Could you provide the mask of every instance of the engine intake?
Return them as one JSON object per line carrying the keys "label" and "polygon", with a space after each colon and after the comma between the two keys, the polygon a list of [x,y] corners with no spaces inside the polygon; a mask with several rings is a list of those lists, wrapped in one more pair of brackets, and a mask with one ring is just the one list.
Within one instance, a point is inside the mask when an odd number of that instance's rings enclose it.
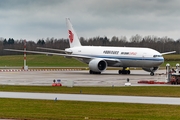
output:
{"label": "engine intake", "polygon": [[106,61],[100,58],[96,58],[94,59],[89,62],[89,66],[90,70],[94,71],[95,72],[101,72],[105,70],[106,70],[107,66],[107,65]]}

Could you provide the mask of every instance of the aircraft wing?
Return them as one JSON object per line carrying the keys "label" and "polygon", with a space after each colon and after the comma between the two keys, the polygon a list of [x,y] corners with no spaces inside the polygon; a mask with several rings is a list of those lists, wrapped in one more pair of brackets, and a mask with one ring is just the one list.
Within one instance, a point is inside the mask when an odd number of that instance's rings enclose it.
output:
{"label": "aircraft wing", "polygon": [[163,55],[169,54],[176,53],[176,51],[172,51],[168,52],[160,53]]}
{"label": "aircraft wing", "polygon": [[[3,50],[10,51],[18,52],[22,52],[25,53],[23,52],[30,53],[41,54],[56,55],[68,57],[80,58],[91,59],[98,58],[96,57],[83,55],[79,55],[67,54],[55,53],[47,52],[33,51],[29,51],[25,50],[27,51],[22,50],[10,49],[5,49]],[[101,58],[108,62],[121,62],[119,59],[105,58]]]}
{"label": "aircraft wing", "polygon": [[67,51],[58,49],[47,48],[41,47],[37,47],[37,49],[48,50],[52,51],[56,51],[64,53]]}
{"label": "aircraft wing", "polygon": [[[41,54],[56,55],[69,57],[82,58],[90,59],[97,58],[97,57],[90,56],[84,55],[77,55],[69,54],[55,53],[47,52],[33,51],[25,50],[27,51],[22,50],[10,49],[3,49],[7,51],[22,52],[30,53]],[[105,58],[101,58],[108,61],[120,62],[121,61],[117,59]]]}
{"label": "aircraft wing", "polygon": [[21,52],[32,53],[39,54],[43,54],[54,55],[65,56],[70,57],[83,58],[94,58],[92,57],[88,56],[90,57],[81,55],[65,54],[57,53],[46,52],[34,51],[29,51],[25,50],[27,51],[22,50],[10,49],[3,49],[7,51]]}

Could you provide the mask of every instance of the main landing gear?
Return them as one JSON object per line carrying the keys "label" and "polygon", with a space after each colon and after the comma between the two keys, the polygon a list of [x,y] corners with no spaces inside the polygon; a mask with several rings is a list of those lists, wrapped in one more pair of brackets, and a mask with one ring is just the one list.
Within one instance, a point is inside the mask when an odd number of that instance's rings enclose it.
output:
{"label": "main landing gear", "polygon": [[101,74],[101,72],[95,72],[91,70],[89,70],[89,74]]}
{"label": "main landing gear", "polygon": [[130,72],[129,68],[124,68],[121,70],[119,70],[119,74],[130,74]]}

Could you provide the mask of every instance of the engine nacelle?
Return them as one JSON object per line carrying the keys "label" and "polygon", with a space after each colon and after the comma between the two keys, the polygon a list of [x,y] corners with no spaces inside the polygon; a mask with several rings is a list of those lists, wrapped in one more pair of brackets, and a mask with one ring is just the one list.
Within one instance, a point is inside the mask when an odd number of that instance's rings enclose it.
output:
{"label": "engine nacelle", "polygon": [[106,70],[107,66],[107,62],[104,60],[100,58],[96,58],[94,59],[89,62],[89,66],[90,70],[91,70],[95,72],[101,72],[105,70]]}
{"label": "engine nacelle", "polygon": [[141,68],[144,70],[148,72],[156,72],[154,71],[158,70],[159,67],[154,67],[150,68]]}

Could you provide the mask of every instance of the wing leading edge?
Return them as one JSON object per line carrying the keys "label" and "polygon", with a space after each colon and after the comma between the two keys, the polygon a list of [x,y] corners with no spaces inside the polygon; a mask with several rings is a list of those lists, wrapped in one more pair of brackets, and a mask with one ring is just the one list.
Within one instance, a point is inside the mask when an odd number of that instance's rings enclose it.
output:
{"label": "wing leading edge", "polygon": [[[84,59],[82,58],[87,59],[92,59],[97,58],[97,57],[82,55],[77,55],[71,54],[67,54],[55,53],[47,52],[33,51],[29,51],[25,50],[27,51],[22,50],[10,49],[3,49],[7,51],[22,52],[31,53],[40,54],[44,54],[48,55],[46,54],[51,55],[56,55],[68,57],[80,58]],[[107,61],[116,62],[120,62],[120,60],[118,59],[102,58],[103,60]]]}

